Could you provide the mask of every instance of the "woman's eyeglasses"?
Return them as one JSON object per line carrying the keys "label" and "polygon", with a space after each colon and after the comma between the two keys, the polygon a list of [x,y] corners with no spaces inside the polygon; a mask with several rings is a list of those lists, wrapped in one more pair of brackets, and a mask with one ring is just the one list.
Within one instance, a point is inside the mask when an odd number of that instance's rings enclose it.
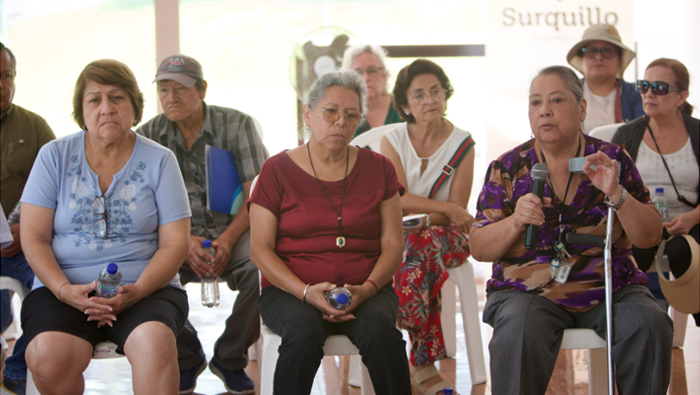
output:
{"label": "woman's eyeglasses", "polygon": [[370,77],[374,77],[378,76],[383,73],[384,69],[381,67],[370,66],[365,70],[358,68],[354,69],[354,71],[358,73],[360,75],[368,74]]}
{"label": "woman's eyeglasses", "polygon": [[679,92],[684,90],[669,85],[667,82],[657,81],[651,82],[644,80],[637,80],[636,83],[636,91],[644,95],[650,88],[654,95],[658,95],[660,96],[665,95],[670,92],[678,91]]}
{"label": "woman's eyeglasses", "polygon": [[436,102],[443,100],[445,97],[445,90],[441,87],[431,89],[430,94],[424,92],[420,92],[415,95],[411,97],[412,102],[417,105],[421,105],[427,103],[428,97],[432,97],[432,99]]}
{"label": "woman's eyeglasses", "polygon": [[97,220],[93,224],[93,230],[94,236],[98,238],[107,239],[108,234],[107,227],[107,215],[106,204],[104,195],[94,198],[92,205],[92,210],[94,214],[103,216]]}
{"label": "woman's eyeglasses", "polygon": [[614,48],[605,48],[587,47],[583,47],[581,51],[582,56],[590,59],[594,59],[599,52],[601,54],[602,58],[607,59],[611,59],[618,53],[618,49]]}
{"label": "woman's eyeglasses", "polygon": [[[338,121],[340,117],[340,113],[337,109],[331,108],[319,108],[323,115],[325,121],[332,124]],[[344,113],[344,119],[346,123],[350,126],[355,127],[361,120],[361,116],[359,113],[352,111]]]}

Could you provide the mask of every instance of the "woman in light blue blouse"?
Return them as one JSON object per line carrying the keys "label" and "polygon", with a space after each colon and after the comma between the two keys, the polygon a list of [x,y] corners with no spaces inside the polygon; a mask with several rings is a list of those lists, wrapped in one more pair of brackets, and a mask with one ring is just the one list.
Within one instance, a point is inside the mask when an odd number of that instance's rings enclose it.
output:
{"label": "woman in light blue blouse", "polygon": [[[94,344],[108,339],[118,345],[117,352],[125,354],[132,365],[134,393],[177,393],[178,370],[175,338],[183,326],[188,314],[187,298],[176,272],[186,257],[191,215],[186,191],[175,157],[168,149],[137,135],[130,129],[142,119],[143,98],[133,74],[126,65],[114,60],[98,60],[87,65],[77,80],[73,99],[74,119],[83,130],[52,142],[42,147],[22,195],[21,235],[28,262],[36,275],[32,292],[25,299],[22,314],[22,323],[27,344],[26,359],[39,392],[82,393],[84,386],[82,374],[89,364]],[[116,296],[110,299],[93,296],[99,272],[111,262],[116,263],[124,276]]]}

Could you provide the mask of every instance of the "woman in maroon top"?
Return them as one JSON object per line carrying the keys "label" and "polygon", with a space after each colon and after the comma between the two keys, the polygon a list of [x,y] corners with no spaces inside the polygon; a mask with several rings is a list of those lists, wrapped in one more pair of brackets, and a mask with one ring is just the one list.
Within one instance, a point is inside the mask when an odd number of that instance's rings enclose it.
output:
{"label": "woman in maroon top", "polygon": [[[282,338],[274,380],[275,393],[309,394],[323,355],[323,346],[328,334],[344,334],[357,346],[368,369],[376,392],[380,394],[411,394],[410,380],[404,340],[396,325],[398,300],[390,280],[403,260],[403,235],[400,196],[404,191],[389,160],[369,150],[348,145],[366,107],[366,87],[361,77],[353,71],[339,71],[323,75],[312,87],[307,104],[303,108],[305,122],[309,131],[307,144],[268,159],[263,166],[250,199],[252,261],[263,274],[261,295],[259,300],[261,315],[266,326]],[[336,310],[325,300],[324,293],[337,285],[346,287],[352,294],[352,303],[346,310]]]}

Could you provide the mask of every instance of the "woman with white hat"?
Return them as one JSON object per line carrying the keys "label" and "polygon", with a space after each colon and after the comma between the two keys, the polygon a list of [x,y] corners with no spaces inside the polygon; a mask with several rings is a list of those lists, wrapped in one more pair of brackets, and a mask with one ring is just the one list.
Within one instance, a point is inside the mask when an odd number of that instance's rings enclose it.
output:
{"label": "woman with white hat", "polygon": [[634,84],[621,80],[625,70],[637,54],[622,43],[620,36],[615,26],[604,24],[597,24],[589,27],[584,33],[581,41],[574,45],[567,55],[568,63],[583,74],[584,96],[588,105],[586,120],[584,122],[584,134],[596,127],[609,124],[627,122],[644,114],[641,97],[636,93]]}

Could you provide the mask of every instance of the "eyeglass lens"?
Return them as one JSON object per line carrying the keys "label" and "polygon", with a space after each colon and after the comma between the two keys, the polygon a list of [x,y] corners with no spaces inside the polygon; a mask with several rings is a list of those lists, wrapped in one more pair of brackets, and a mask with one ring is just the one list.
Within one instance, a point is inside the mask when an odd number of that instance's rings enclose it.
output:
{"label": "eyeglass lens", "polygon": [[378,75],[384,70],[382,69],[384,68],[371,66],[372,67],[369,67],[365,70],[358,68],[353,70],[356,72],[361,75],[368,74],[368,75],[373,77]]}
{"label": "eyeglass lens", "polygon": [[429,96],[433,98],[434,101],[441,101],[445,96],[445,90],[441,87],[437,88],[431,90],[430,95],[425,92],[420,92],[415,95],[411,98],[414,104],[423,104],[427,102]]}
{"label": "eyeglass lens", "polygon": [[[329,123],[333,123],[337,122],[340,116],[340,112],[333,108],[326,108],[324,109],[320,109],[323,115],[324,120]],[[361,118],[360,114],[355,112],[348,112],[344,114],[345,122],[351,125],[355,125],[360,122]]]}

